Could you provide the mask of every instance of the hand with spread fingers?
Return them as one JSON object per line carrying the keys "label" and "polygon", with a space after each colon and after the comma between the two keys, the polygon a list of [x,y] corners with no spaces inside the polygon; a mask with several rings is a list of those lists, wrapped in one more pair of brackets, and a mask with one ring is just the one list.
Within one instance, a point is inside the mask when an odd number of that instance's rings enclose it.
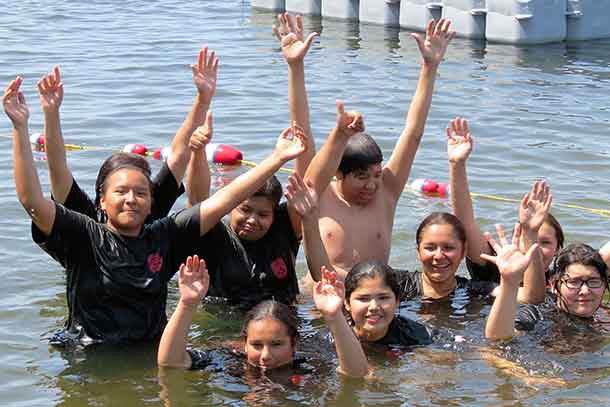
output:
{"label": "hand with spread fingers", "polygon": [[14,128],[18,128],[22,129],[27,128],[29,117],[29,109],[26,102],[25,97],[20,90],[20,87],[23,81],[22,77],[19,76],[10,83],[5,90],[3,97],[3,107],[5,112],[13,124]]}
{"label": "hand with spread fingers", "polygon": [[275,35],[280,42],[283,56],[289,64],[302,62],[305,56],[309,50],[314,39],[317,33],[311,33],[305,38],[304,36],[302,18],[299,14],[296,17],[296,26],[294,19],[288,12],[277,15],[279,27],[274,25],[272,29]]}
{"label": "hand with spread fingers", "polygon": [[206,115],[205,121],[203,125],[198,127],[191,137],[189,143],[189,148],[193,151],[202,150],[211,142],[213,134],[213,116],[211,111],[208,111]]}
{"label": "hand with spread fingers", "polygon": [[[293,123],[293,126],[285,129],[280,135],[277,141],[274,153],[282,162],[287,162],[297,157],[307,150],[307,137],[301,127]],[[293,137],[290,137],[291,133]]]}
{"label": "hand with spread fingers", "polygon": [[180,302],[185,305],[191,307],[196,307],[207,293],[209,286],[209,275],[204,260],[195,255],[187,258],[186,263],[182,263],[179,269],[179,282]]}
{"label": "hand with spread fingers", "polygon": [[336,126],[338,131],[348,137],[350,137],[356,134],[365,130],[365,127],[363,117],[361,113],[355,111],[351,111],[345,112],[344,103],[340,100],[336,100],[337,112],[337,117]]}
{"label": "hand with spread fingers", "polygon": [[414,33],[410,35],[415,39],[423,59],[426,64],[439,65],[443,59],[448,46],[457,33],[448,31],[452,22],[449,19],[441,18],[436,25],[434,20],[430,20],[426,28],[426,35],[424,39],[420,34]]}
{"label": "hand with spread fingers", "polygon": [[199,96],[205,104],[209,105],[211,102],[216,90],[217,78],[217,74],[219,62],[218,58],[215,56],[215,52],[213,50],[208,57],[208,48],[205,47],[199,51],[198,62],[199,63],[191,65],[193,76],[193,80],[197,88]]}
{"label": "hand with spread fingers", "polygon": [[312,183],[308,179],[305,183],[303,180],[298,174],[294,173],[289,178],[285,196],[288,202],[297,212],[303,218],[315,217],[317,220],[318,214],[318,198]]}
{"label": "hand with spread fingers", "polygon": [[493,238],[490,233],[486,233],[485,235],[489,243],[497,255],[493,256],[483,253],[481,257],[497,266],[500,272],[502,282],[517,286],[521,283],[524,272],[532,260],[533,255],[538,246],[537,244],[532,245],[526,253],[521,252],[519,248],[519,243],[521,235],[521,225],[517,223],[514,230],[512,242],[508,243],[503,225],[496,225],[496,230],[500,243],[499,245]]}
{"label": "hand with spread fingers", "polygon": [[549,187],[545,181],[535,181],[530,192],[525,195],[521,201],[519,208],[519,221],[522,226],[530,231],[537,232],[544,222],[549,212],[552,202],[552,195]]}
{"label": "hand with spread fingers", "polygon": [[63,100],[63,84],[61,81],[59,68],[55,66],[52,73],[46,75],[37,82],[37,86],[40,96],[41,107],[45,113],[54,113],[58,112]]}
{"label": "hand with spread fingers", "polygon": [[345,298],[345,290],[343,282],[337,279],[336,273],[328,270],[324,265],[321,268],[322,279],[314,285],[313,297],[316,307],[323,315],[326,320],[334,320],[337,316],[341,316]]}
{"label": "hand with spread fingers", "polygon": [[451,120],[446,129],[447,137],[447,148],[449,161],[453,163],[462,162],[466,161],[473,149],[473,144],[472,137],[469,130],[467,120],[463,118],[457,117],[455,119]]}

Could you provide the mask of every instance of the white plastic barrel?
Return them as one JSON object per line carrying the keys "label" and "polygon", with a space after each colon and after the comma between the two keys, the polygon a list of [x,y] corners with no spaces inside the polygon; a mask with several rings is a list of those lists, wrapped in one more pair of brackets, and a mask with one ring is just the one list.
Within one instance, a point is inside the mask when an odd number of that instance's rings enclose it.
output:
{"label": "white plastic barrel", "polygon": [[285,0],[251,0],[251,6],[253,7],[271,10],[280,11],[284,11],[285,9]]}
{"label": "white plastic barrel", "polygon": [[327,17],[348,20],[358,20],[359,16],[359,0],[322,0],[321,13],[323,17]]}
{"label": "white plastic barrel", "polygon": [[392,27],[396,27],[399,25],[400,5],[401,0],[360,0],[359,19],[362,22],[374,23]]}
{"label": "white plastic barrel", "polygon": [[610,2],[601,0],[568,0],[567,5],[567,40],[576,41],[610,37],[610,25],[608,22],[610,19]]}
{"label": "white plastic barrel", "polygon": [[487,6],[486,37],[488,41],[516,44],[537,44],[555,42],[560,42],[566,39],[567,29],[566,14],[567,0],[487,0]]}
{"label": "white plastic barrel", "polygon": [[303,15],[312,15],[317,16],[321,15],[321,6],[322,0],[285,0],[285,5],[286,11],[297,13]]}
{"label": "white plastic barrel", "polygon": [[402,0],[400,6],[400,12],[399,23],[401,27],[411,30],[424,31],[429,20],[432,19],[438,20],[441,18],[442,10],[442,4],[441,0],[436,1],[422,0]]}
{"label": "white plastic barrel", "polygon": [[443,0],[442,16],[451,20],[452,22],[450,30],[456,32],[458,36],[469,38],[478,39],[485,38],[485,34],[486,16],[487,12],[485,0]]}

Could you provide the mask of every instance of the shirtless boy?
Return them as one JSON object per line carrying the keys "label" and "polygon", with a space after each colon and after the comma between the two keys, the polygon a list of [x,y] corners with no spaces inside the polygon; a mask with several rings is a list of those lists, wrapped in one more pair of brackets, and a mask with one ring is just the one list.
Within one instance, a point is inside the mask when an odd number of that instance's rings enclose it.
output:
{"label": "shirtless boy", "polygon": [[[320,233],[331,262],[339,278],[343,279],[355,263],[370,260],[376,260],[387,263],[389,258],[392,230],[396,205],[407,181],[424,129],[431,103],[434,83],[438,68],[455,33],[449,31],[450,20],[441,19],[436,25],[433,20],[428,23],[425,40],[418,34],[412,34],[419,48],[423,61],[416,91],[406,118],[405,127],[387,164],[382,166],[383,157],[380,148],[369,135],[362,133],[363,127],[359,113],[344,112],[342,102],[337,102],[337,125],[331,132],[326,143],[312,161],[306,173],[306,177],[320,197]],[[320,275],[311,275],[314,280],[319,281]],[[337,180],[331,182],[333,175]]]}

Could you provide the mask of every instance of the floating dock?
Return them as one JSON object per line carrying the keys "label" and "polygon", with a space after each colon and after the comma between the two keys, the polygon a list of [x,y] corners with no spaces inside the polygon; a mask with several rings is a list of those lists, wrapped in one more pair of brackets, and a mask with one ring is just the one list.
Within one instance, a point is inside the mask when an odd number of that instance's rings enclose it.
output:
{"label": "floating dock", "polygon": [[432,18],[437,20],[442,17],[452,19],[452,28],[460,37],[476,39],[485,39],[491,42],[514,44],[540,44],[567,41],[576,41],[610,38],[610,0],[440,0],[436,1],[422,0],[251,0],[252,7],[278,11],[282,11],[369,23],[420,31],[424,30],[427,22]]}

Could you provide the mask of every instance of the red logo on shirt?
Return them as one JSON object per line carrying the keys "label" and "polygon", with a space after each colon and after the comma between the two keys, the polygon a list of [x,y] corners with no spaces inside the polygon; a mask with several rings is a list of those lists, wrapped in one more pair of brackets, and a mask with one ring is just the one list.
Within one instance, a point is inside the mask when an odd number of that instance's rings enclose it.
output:
{"label": "red logo on shirt", "polygon": [[147,259],[147,262],[149,270],[154,273],[161,271],[163,263],[163,259],[159,253],[153,253],[155,254],[150,254]]}
{"label": "red logo on shirt", "polygon": [[288,272],[287,267],[283,259],[281,258],[276,258],[271,264],[271,268],[276,278],[281,279],[285,279],[287,276]]}

